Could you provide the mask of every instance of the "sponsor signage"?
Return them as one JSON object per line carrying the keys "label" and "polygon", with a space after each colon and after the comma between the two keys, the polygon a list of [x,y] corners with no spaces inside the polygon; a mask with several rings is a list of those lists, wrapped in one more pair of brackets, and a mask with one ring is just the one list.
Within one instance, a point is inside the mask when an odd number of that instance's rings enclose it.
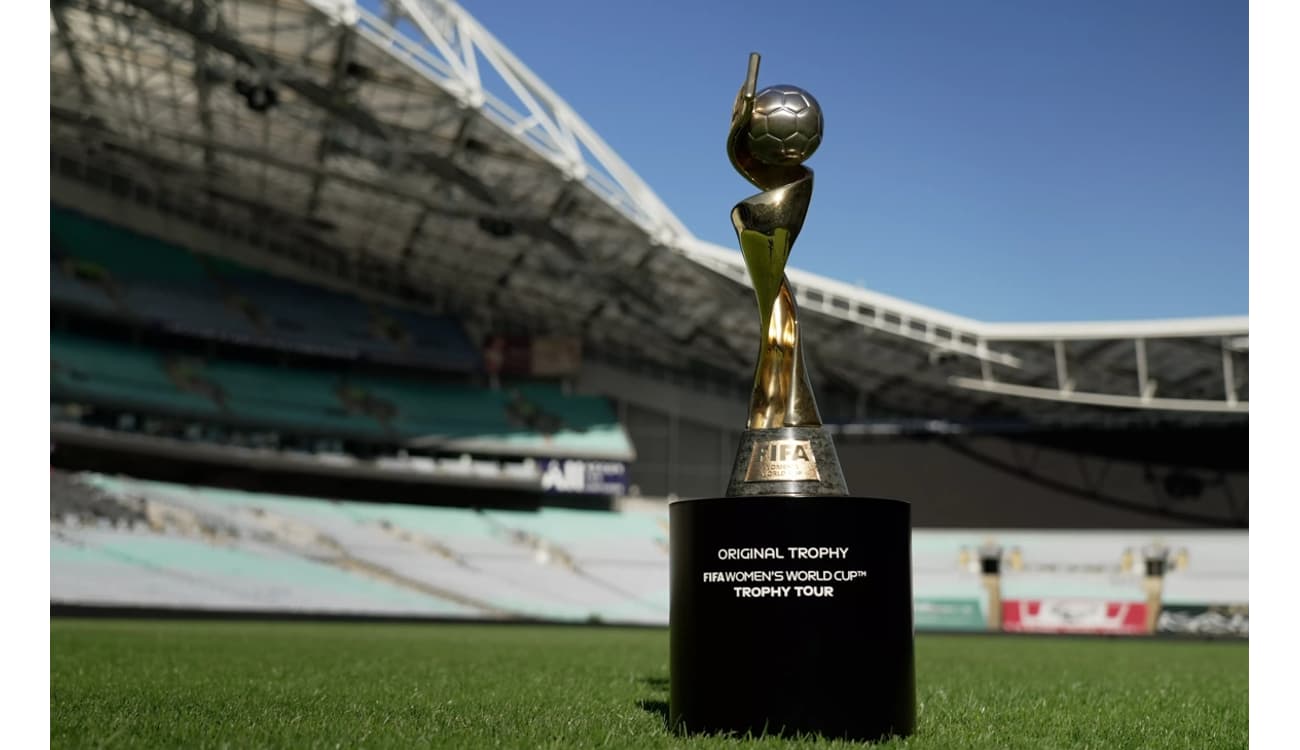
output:
{"label": "sponsor signage", "polygon": [[1244,605],[1195,605],[1189,606],[1171,605],[1163,608],[1157,622],[1157,632],[1164,634],[1175,634],[1179,635],[1248,637],[1249,631],[1248,607]]}
{"label": "sponsor signage", "polygon": [[1141,635],[1145,633],[1146,604],[1139,602],[1117,602],[1097,599],[1050,598],[1046,599],[1003,600],[1003,630],[1007,632],[1121,634]]}
{"label": "sponsor signage", "polygon": [[914,602],[914,625],[917,630],[945,630],[980,631],[988,629],[978,599],[926,598],[916,598]]}
{"label": "sponsor signage", "polygon": [[550,493],[569,493],[611,495],[622,495],[626,493],[628,485],[627,466],[624,462],[571,459],[549,459],[542,462],[542,472],[541,479],[543,491]]}

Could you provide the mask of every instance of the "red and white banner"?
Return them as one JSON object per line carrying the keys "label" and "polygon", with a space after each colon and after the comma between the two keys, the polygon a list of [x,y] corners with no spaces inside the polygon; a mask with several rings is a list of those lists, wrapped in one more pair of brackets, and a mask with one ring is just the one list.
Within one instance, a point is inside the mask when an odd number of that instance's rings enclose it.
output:
{"label": "red and white banner", "polygon": [[1007,632],[1067,633],[1119,634],[1140,635],[1145,633],[1146,604],[1142,602],[1116,602],[1092,599],[1037,599],[1033,600],[1004,600],[1002,604],[1003,616],[1003,630]]}

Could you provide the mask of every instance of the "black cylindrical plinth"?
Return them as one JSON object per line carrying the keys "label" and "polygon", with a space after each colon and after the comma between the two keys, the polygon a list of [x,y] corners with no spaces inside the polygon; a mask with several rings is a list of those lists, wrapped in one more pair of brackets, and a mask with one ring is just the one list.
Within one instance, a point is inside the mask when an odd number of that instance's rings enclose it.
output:
{"label": "black cylindrical plinth", "polygon": [[896,500],[844,497],[756,497],[678,500],[670,505],[671,573],[671,677],[670,726],[681,732],[819,733],[825,736],[864,739],[911,734],[916,723],[910,555],[910,504]]}

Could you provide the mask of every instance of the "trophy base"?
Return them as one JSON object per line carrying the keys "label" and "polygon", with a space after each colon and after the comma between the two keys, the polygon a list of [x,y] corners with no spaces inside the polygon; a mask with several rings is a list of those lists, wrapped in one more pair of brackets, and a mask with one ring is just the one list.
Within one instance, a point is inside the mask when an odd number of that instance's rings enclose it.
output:
{"label": "trophy base", "polygon": [[820,734],[827,737],[866,740],[912,734],[916,720],[910,553],[910,505],[902,501],[870,498],[753,496],[673,501],[670,505],[671,582],[669,727],[680,733]]}

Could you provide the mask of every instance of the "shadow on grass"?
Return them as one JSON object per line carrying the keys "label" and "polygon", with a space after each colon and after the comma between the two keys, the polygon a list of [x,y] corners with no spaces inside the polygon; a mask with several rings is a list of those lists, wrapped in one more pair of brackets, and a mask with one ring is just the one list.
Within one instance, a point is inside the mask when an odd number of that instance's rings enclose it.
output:
{"label": "shadow on grass", "polygon": [[648,700],[644,699],[637,701],[638,707],[647,712],[657,715],[660,719],[665,731],[668,731],[669,709],[669,704],[663,700]]}
{"label": "shadow on grass", "polygon": [[665,699],[670,685],[669,678],[661,676],[643,675],[638,678],[639,683],[655,691],[656,695],[638,700],[636,703],[639,709],[658,716],[665,731],[669,731],[669,704]]}

